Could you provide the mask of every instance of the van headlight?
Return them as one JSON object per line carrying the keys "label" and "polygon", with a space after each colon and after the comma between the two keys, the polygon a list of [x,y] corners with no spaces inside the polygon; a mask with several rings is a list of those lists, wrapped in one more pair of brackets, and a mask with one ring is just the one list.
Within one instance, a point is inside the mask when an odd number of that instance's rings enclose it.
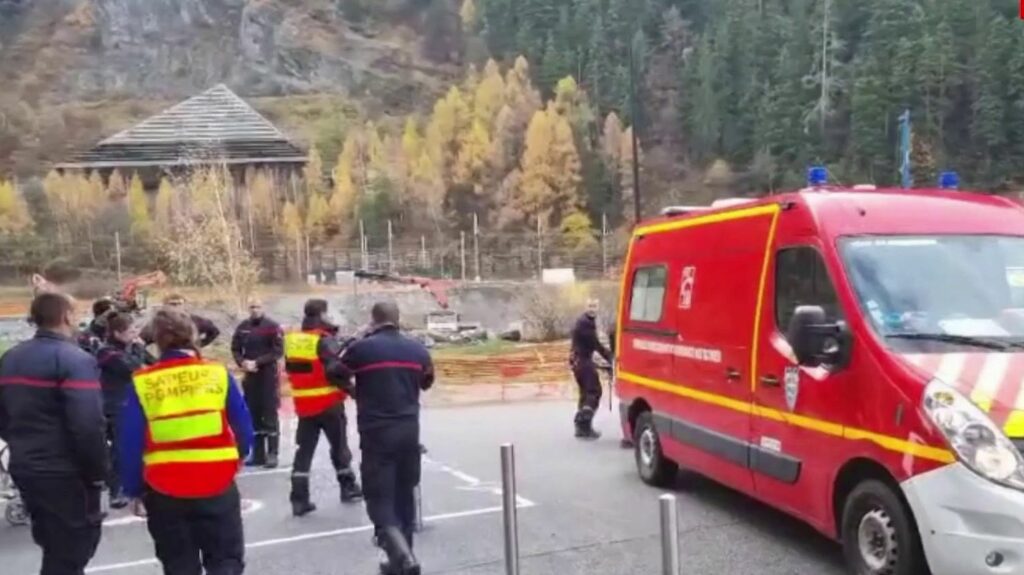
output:
{"label": "van headlight", "polygon": [[933,380],[926,386],[923,402],[925,412],[942,433],[961,462],[976,473],[994,482],[1017,489],[1024,490],[1024,459],[1016,448],[987,415],[956,389],[938,380]]}

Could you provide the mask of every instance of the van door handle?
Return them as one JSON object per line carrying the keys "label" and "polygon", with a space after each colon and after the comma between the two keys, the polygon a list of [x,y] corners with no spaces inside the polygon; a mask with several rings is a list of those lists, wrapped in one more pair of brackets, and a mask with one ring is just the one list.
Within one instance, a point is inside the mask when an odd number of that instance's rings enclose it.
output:
{"label": "van door handle", "polygon": [[727,368],[726,373],[726,377],[728,381],[739,381],[742,376],[739,370],[732,368]]}
{"label": "van door handle", "polygon": [[765,375],[760,378],[761,384],[767,387],[779,387],[779,380],[776,376],[772,375]]}

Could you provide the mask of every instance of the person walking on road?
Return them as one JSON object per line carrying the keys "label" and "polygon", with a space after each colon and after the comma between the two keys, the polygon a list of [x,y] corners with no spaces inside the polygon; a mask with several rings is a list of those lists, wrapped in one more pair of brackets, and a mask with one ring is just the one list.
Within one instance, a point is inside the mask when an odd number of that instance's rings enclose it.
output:
{"label": "person walking on road", "polygon": [[278,411],[280,404],[280,391],[279,362],[284,352],[283,331],[280,325],[266,316],[261,302],[253,299],[249,306],[250,317],[238,326],[232,338],[231,349],[235,362],[245,373],[243,384],[244,395],[250,413],[254,421],[255,441],[252,457],[247,461],[246,465],[273,468],[278,467],[280,430]]}
{"label": "person walking on road", "polygon": [[[198,348],[205,348],[214,342],[220,335],[220,330],[212,321],[204,317],[194,314],[189,314],[197,330],[198,344]],[[186,301],[183,295],[177,294],[170,294],[164,300],[164,307],[188,313],[186,312]],[[141,338],[147,347],[156,343],[152,322],[144,327],[141,333]]]}
{"label": "person walking on road", "polygon": [[106,342],[96,354],[100,369],[100,382],[103,395],[104,412],[107,424],[106,428],[111,457],[111,472],[108,476],[107,484],[110,494],[110,506],[115,509],[125,508],[129,502],[122,492],[117,469],[117,421],[128,390],[132,385],[132,376],[135,371],[156,361],[145,349],[138,337],[138,331],[130,314],[120,312],[111,314],[106,321],[107,333]]}
{"label": "person walking on road", "polygon": [[412,551],[415,522],[415,489],[420,482],[421,460],[419,413],[419,394],[433,385],[434,371],[430,354],[420,342],[404,336],[399,332],[399,308],[393,303],[376,303],[372,309],[372,325],[366,336],[350,344],[343,353],[340,360],[327,366],[328,375],[338,371],[339,378],[349,382],[354,374],[354,388],[350,388],[356,401],[362,459],[361,468],[367,512],[375,528],[375,540],[387,556],[380,572],[386,575],[420,575],[420,566]]}
{"label": "person walking on road", "polygon": [[304,516],[317,508],[310,500],[310,472],[312,461],[321,433],[325,435],[330,447],[330,458],[340,486],[340,498],[343,503],[358,501],[363,495],[356,476],[351,467],[352,455],[347,438],[347,420],[344,407],[345,394],[340,388],[346,381],[329,378],[324,366],[336,362],[343,348],[337,337],[338,327],[327,320],[328,302],[322,299],[310,299],[305,305],[301,331],[291,332],[285,335],[285,359],[296,413],[299,418],[296,437],[297,450],[292,470],[290,499],[294,516]]}
{"label": "person walking on road", "polygon": [[156,555],[168,575],[240,575],[244,570],[244,542],[239,491],[235,482],[240,460],[247,455],[253,440],[252,423],[244,401],[226,366],[202,360],[195,344],[196,328],[188,315],[175,309],[161,309],[153,320],[154,337],[161,354],[159,362],[136,372],[121,413],[118,438],[120,475],[124,491],[131,499],[134,513],[147,517],[148,530],[154,540]]}
{"label": "person walking on road", "polygon": [[600,342],[596,320],[599,304],[595,298],[588,301],[586,310],[577,321],[572,331],[571,338],[570,364],[579,390],[578,408],[574,420],[576,438],[594,440],[600,438],[601,434],[593,428],[593,420],[601,401],[602,391],[600,379],[593,356],[597,353],[610,364],[612,360],[611,352]]}
{"label": "person walking on road", "polygon": [[101,538],[102,521],[101,494],[108,472],[108,456],[99,373],[95,359],[74,342],[74,304],[66,295],[44,292],[32,301],[30,315],[38,330],[33,338],[14,347],[0,358],[0,437],[10,448],[10,471],[30,516],[34,541],[42,550],[41,575],[81,575],[95,553]]}

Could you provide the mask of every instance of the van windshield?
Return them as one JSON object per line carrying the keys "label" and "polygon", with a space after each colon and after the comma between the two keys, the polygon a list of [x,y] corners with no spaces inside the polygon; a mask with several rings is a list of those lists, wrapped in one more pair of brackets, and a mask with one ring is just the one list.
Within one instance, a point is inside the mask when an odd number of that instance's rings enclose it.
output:
{"label": "van windshield", "polygon": [[843,238],[839,243],[840,253],[862,311],[876,330],[894,347],[904,351],[945,353],[951,347],[1003,351],[1024,349],[1024,237],[968,235],[944,235],[940,236],[908,236]]}

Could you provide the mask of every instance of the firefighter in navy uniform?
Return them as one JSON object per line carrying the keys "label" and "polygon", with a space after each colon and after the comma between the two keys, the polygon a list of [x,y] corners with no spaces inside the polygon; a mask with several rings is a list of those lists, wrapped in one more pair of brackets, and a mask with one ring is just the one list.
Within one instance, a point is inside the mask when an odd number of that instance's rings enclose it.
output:
{"label": "firefighter in navy uniform", "polygon": [[42,550],[41,575],[81,575],[97,549],[101,536],[103,514],[100,501],[108,470],[108,457],[99,374],[95,359],[78,347],[73,339],[74,305],[68,297],[56,293],[42,293],[31,304],[31,320],[39,329],[33,338],[14,347],[0,358],[0,438],[10,447],[10,472],[22,496],[31,520],[33,540]]}
{"label": "firefighter in navy uniform", "polygon": [[602,395],[601,381],[593,357],[596,352],[608,362],[612,361],[611,353],[600,341],[598,336],[597,321],[598,301],[593,299],[588,301],[586,310],[577,321],[572,331],[571,340],[570,364],[579,390],[578,409],[574,419],[576,437],[583,439],[598,439],[601,434],[593,428],[593,420],[600,403]]}
{"label": "firefighter in navy uniform", "polygon": [[93,318],[85,329],[80,331],[77,337],[78,344],[83,350],[95,356],[106,340],[107,333],[106,324],[109,317],[115,310],[114,302],[109,298],[101,298],[92,303],[92,310]]}
{"label": "firefighter in navy uniform", "polygon": [[324,366],[336,361],[342,351],[342,346],[337,337],[338,327],[327,320],[328,302],[322,299],[310,299],[305,305],[301,331],[291,332],[285,335],[285,358],[295,410],[298,417],[296,440],[297,449],[292,471],[290,499],[294,516],[304,516],[317,508],[310,500],[310,471],[313,457],[322,432],[330,445],[330,457],[340,488],[340,499],[344,503],[361,500],[363,495],[356,476],[351,467],[352,455],[347,438],[347,420],[344,408],[346,393],[339,388],[347,384],[344,380],[328,377]]}
{"label": "firefighter in navy uniform", "polygon": [[246,373],[242,384],[247,405],[254,423],[255,433],[255,442],[251,459],[247,461],[247,465],[274,468],[278,465],[280,430],[278,411],[280,404],[280,383],[278,363],[284,353],[283,332],[281,326],[265,316],[262,303],[255,300],[249,304],[250,317],[238,326],[232,338],[231,347],[235,362]]}
{"label": "firefighter in navy uniform", "polygon": [[126,507],[129,502],[122,492],[117,470],[117,422],[121,406],[127,396],[127,391],[132,385],[133,373],[146,365],[155,363],[156,359],[148,353],[138,337],[133,318],[129,313],[115,312],[106,317],[107,336],[105,344],[97,351],[97,359],[100,369],[100,381],[103,395],[104,411],[107,423],[107,437],[110,447],[112,471],[109,476],[107,484],[110,494],[110,506],[115,509]]}
{"label": "firefighter in navy uniform", "polygon": [[159,363],[136,372],[119,416],[119,470],[125,493],[133,499],[133,512],[146,517],[148,530],[155,543],[155,554],[167,575],[240,575],[244,570],[244,542],[240,495],[235,482],[241,458],[247,456],[254,432],[244,400],[225,365],[202,360],[195,344],[196,328],[188,315],[174,309],[160,309],[153,321],[153,335],[161,354]]}
{"label": "firefighter in navy uniform", "polygon": [[362,457],[361,468],[367,511],[374,526],[377,545],[387,554],[387,560],[381,564],[381,572],[387,575],[419,575],[420,567],[412,551],[415,522],[415,489],[420,480],[421,458],[419,415],[419,394],[432,386],[435,377],[429,351],[420,343],[399,333],[399,309],[394,303],[377,303],[372,310],[372,325],[367,335],[349,345],[339,360],[326,366],[328,373],[340,372],[341,380],[349,381],[354,374],[353,394],[357,405],[357,419]]}

